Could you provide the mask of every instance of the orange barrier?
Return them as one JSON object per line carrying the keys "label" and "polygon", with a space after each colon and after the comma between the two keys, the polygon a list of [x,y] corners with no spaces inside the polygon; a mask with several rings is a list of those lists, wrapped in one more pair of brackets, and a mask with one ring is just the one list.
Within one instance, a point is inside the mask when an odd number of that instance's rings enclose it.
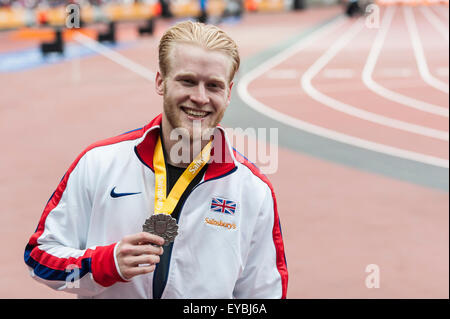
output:
{"label": "orange barrier", "polygon": [[244,5],[245,9],[248,11],[256,11],[257,9],[257,4],[255,0],[245,0]]}
{"label": "orange barrier", "polygon": [[154,7],[153,12],[154,17],[155,16],[160,16],[162,13],[162,7],[160,3],[158,1]]}
{"label": "orange barrier", "polygon": [[284,10],[284,7],[285,5],[283,0],[259,0],[258,6],[257,10],[262,12],[267,11],[280,11]]}
{"label": "orange barrier", "polygon": [[29,14],[32,12],[21,9],[11,8],[0,8],[0,29],[15,28],[23,26],[27,24],[27,13]]}
{"label": "orange barrier", "polygon": [[148,19],[154,16],[155,10],[155,4],[135,3],[130,5],[111,4],[107,5],[102,9],[107,19],[112,21],[116,21],[137,20]]}
{"label": "orange barrier", "polygon": [[213,16],[221,16],[223,13],[226,7],[226,5],[225,1],[221,0],[209,0],[207,3],[207,11],[208,15]]}
{"label": "orange barrier", "polygon": [[[152,3],[134,3],[129,5],[117,4],[107,4],[100,7],[96,7],[88,5],[81,7],[81,18],[86,23],[110,21],[118,21],[145,20],[160,15],[162,10],[159,1]],[[67,17],[66,6],[44,9],[28,10],[21,8],[0,8],[0,29],[7,29],[35,25],[39,25],[64,26]],[[175,16],[188,17],[194,17],[200,15],[200,6],[198,0],[172,0],[170,3],[170,9]],[[246,11],[254,12],[271,11],[280,11],[285,10],[285,0],[244,0],[244,7]],[[436,5],[441,4],[448,6],[450,0],[376,0],[376,3],[383,6],[394,5],[408,5],[412,6],[421,5]],[[207,4],[207,11],[209,15],[216,16],[221,15],[226,8],[226,4],[224,0],[209,0]]]}
{"label": "orange barrier", "polygon": [[[194,17],[200,15],[200,6],[198,0],[172,0],[170,3],[170,9],[173,15],[179,17]],[[243,4],[246,11],[252,12],[275,11],[281,11],[285,10],[285,0],[244,0]],[[209,0],[207,3],[207,11],[208,15],[214,16],[218,16],[222,14],[226,7],[226,2],[223,0]]]}
{"label": "orange barrier", "polygon": [[190,17],[199,16],[201,11],[200,8],[199,1],[195,0],[171,0],[169,5],[171,13],[175,16],[178,17]]}
{"label": "orange barrier", "polygon": [[38,9],[35,11],[37,19],[38,24],[60,25],[65,25],[66,13],[64,6],[59,8],[43,9]]}
{"label": "orange barrier", "polygon": [[[100,7],[96,7],[88,5],[81,7],[81,19],[86,23],[110,21],[121,21],[144,20],[160,15],[161,9],[159,1],[151,4],[141,3],[134,3],[129,5],[109,4]],[[19,8],[0,8],[0,29],[9,29],[35,25],[65,26],[68,13],[65,6],[51,8],[41,8],[34,10]]]}
{"label": "orange barrier", "polygon": [[[50,41],[54,41],[55,32],[53,28],[47,27],[49,28],[42,28],[38,29],[34,28],[23,28],[18,30],[11,33],[10,38],[12,40],[29,40]],[[83,34],[91,38],[96,39],[98,31],[92,29],[84,28],[80,28],[78,29],[64,29],[62,33],[63,39],[65,41],[69,41],[73,39],[74,35],[78,32]]]}
{"label": "orange barrier", "polygon": [[245,0],[244,3],[244,8],[248,11],[268,12],[269,11],[281,11],[285,10],[285,1],[283,0]]}

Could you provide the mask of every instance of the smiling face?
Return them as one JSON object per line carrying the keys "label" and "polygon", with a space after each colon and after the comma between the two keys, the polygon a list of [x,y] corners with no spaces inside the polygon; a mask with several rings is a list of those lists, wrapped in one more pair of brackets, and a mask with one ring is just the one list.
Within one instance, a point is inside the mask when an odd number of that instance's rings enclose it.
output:
{"label": "smiling face", "polygon": [[[183,128],[189,131],[191,142],[193,137],[198,137],[207,129],[216,127],[222,118],[226,109],[230,102],[232,83],[230,79],[232,59],[219,51],[208,50],[195,45],[183,43],[175,43],[172,48],[170,54],[170,61],[168,71],[164,77],[158,72],[156,78],[156,92],[163,97],[164,104],[162,121],[164,140],[173,128]],[[201,122],[201,131],[194,132],[194,128],[198,130]]]}

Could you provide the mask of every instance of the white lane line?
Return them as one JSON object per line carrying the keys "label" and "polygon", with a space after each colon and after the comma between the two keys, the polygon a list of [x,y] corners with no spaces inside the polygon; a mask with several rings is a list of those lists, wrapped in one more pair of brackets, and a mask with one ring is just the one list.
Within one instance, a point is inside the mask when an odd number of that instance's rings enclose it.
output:
{"label": "white lane line", "polygon": [[415,20],[414,14],[411,7],[407,7],[403,7],[403,11],[410,36],[417,65],[421,76],[425,82],[436,89],[441,91],[449,95],[449,85],[433,77],[429,70],[423,48],[420,38]]}
{"label": "white lane line", "polygon": [[449,77],[449,67],[440,67],[436,69],[436,73],[440,76],[445,77]]}
{"label": "white lane line", "polygon": [[405,106],[429,113],[449,118],[449,109],[444,107],[435,105],[409,97],[386,88],[382,86],[373,79],[372,76],[374,70],[381,51],[385,41],[386,36],[391,24],[395,11],[395,6],[391,6],[386,9],[382,22],[372,46],[362,73],[362,79],[364,84],[371,90],[384,98]]}
{"label": "white lane line", "polygon": [[114,62],[129,70],[150,81],[154,83],[155,79],[156,73],[145,67],[131,60],[115,51],[100,43],[79,32],[76,32],[73,39],[90,49],[100,54]]}
{"label": "white lane line", "polygon": [[422,13],[431,25],[445,38],[448,43],[449,41],[449,35],[448,26],[445,26],[443,22],[434,14],[432,10],[431,10],[427,7],[421,7],[420,9]]}
{"label": "white lane line", "polygon": [[363,29],[364,25],[361,21],[357,21],[336,41],[332,44],[326,52],[316,60],[313,64],[303,75],[301,79],[301,84],[303,89],[310,97],[326,106],[335,110],[364,120],[381,125],[417,134],[442,140],[449,141],[449,133],[444,131],[437,130],[430,128],[394,119],[364,110],[354,106],[344,103],[324,94],[315,88],[312,84],[312,80],[338,53],[354,39],[357,34]]}
{"label": "white lane line", "polygon": [[330,69],[325,69],[322,74],[324,78],[333,79],[350,79],[354,77],[355,73],[353,69],[346,68],[334,69],[328,68]]}
{"label": "white lane line", "polygon": [[380,76],[387,78],[406,78],[411,77],[413,73],[412,69],[408,68],[379,68],[379,72]]}
{"label": "white lane line", "polygon": [[270,79],[281,79],[279,80],[288,79],[296,79],[299,75],[298,71],[294,69],[275,69],[268,72],[267,71],[266,77]]}
{"label": "white lane line", "polygon": [[[438,14],[441,18],[447,20],[446,22],[448,22],[449,18],[449,11],[448,6],[440,5],[436,6],[431,6],[432,10],[433,11]],[[438,12],[440,13],[437,13]]]}
{"label": "white lane line", "polygon": [[294,54],[299,52],[311,45],[321,37],[335,29],[343,23],[341,19],[324,26],[295,44],[262,63],[254,69],[243,75],[237,85],[237,91],[242,100],[251,108],[269,118],[299,130],[303,131],[332,140],[349,145],[388,155],[418,162],[439,167],[449,168],[449,160],[402,149],[370,141],[345,134],[318,126],[295,118],[273,109],[254,98],[248,91],[248,87],[251,82],[269,70],[290,57]]}
{"label": "white lane line", "polygon": [[[245,74],[242,78],[250,78],[254,79],[262,75],[276,66],[285,60],[306,48],[314,44],[316,39],[329,33],[341,26],[347,21],[344,17],[340,17],[315,31],[308,36],[267,60],[262,63],[261,64]],[[241,84],[242,80],[241,78],[240,82]]]}

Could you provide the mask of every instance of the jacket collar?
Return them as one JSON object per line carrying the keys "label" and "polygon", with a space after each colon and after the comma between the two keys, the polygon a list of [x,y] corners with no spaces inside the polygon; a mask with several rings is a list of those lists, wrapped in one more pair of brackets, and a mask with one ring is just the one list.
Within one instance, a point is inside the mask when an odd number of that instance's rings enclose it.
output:
{"label": "jacket collar", "polygon": [[[211,159],[205,173],[204,180],[208,180],[218,178],[229,173],[237,167],[236,163],[236,159],[229,143],[227,135],[223,127],[219,125],[214,129],[213,144],[211,152]],[[154,172],[153,161],[154,150],[160,131],[162,118],[162,114],[161,113],[143,128],[143,136],[136,142],[135,151],[140,160]]]}

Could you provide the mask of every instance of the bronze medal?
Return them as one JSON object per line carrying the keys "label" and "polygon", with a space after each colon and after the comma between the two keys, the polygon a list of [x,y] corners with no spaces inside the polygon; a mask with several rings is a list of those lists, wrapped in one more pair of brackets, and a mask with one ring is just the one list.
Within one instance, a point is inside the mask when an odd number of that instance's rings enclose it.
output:
{"label": "bronze medal", "polygon": [[173,242],[178,233],[178,226],[176,220],[170,215],[174,210],[181,197],[189,185],[209,160],[210,156],[212,141],[209,142],[189,165],[178,179],[167,197],[166,187],[167,175],[162,145],[160,136],[155,146],[153,159],[155,178],[155,199],[154,212],[152,216],[146,220],[143,226],[143,231],[160,236],[165,240],[165,246]]}
{"label": "bronze medal", "polygon": [[143,231],[160,236],[165,240],[164,246],[166,246],[173,242],[178,233],[178,226],[176,222],[176,219],[166,214],[155,214],[146,220],[143,226]]}

